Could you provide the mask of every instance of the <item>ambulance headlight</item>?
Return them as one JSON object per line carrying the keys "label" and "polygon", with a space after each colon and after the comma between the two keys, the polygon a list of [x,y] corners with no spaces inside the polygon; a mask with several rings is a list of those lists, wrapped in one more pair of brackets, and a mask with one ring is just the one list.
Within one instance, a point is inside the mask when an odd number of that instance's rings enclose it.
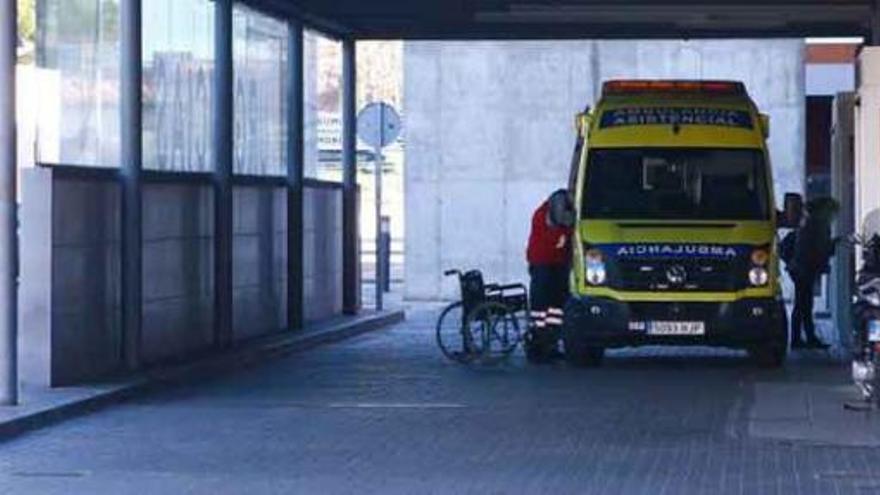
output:
{"label": "ambulance headlight", "polygon": [[764,267],[752,267],[748,274],[749,281],[752,286],[759,287],[767,285],[769,281],[769,274],[768,270]]}
{"label": "ambulance headlight", "polygon": [[592,249],[585,254],[586,280],[588,284],[596,286],[604,284],[607,278],[607,273],[602,253],[598,250]]}

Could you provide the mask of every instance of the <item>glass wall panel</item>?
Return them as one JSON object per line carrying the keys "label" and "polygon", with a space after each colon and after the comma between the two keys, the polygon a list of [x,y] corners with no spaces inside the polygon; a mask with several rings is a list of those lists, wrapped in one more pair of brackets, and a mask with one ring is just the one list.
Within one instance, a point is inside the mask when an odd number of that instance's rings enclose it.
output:
{"label": "glass wall panel", "polygon": [[233,21],[233,42],[235,85],[234,101],[235,127],[234,172],[238,174],[261,175],[285,175],[287,151],[287,92],[288,29],[285,23],[242,6],[235,5]]}
{"label": "glass wall panel", "polygon": [[214,46],[214,3],[207,0],[149,0],[143,2],[143,165],[145,169],[206,172],[213,170],[212,141]]}
{"label": "glass wall panel", "polygon": [[39,0],[41,16],[37,60],[40,69],[39,124],[37,140],[37,160],[46,163],[92,166],[118,166],[119,156],[119,0]]}
{"label": "glass wall panel", "polygon": [[317,32],[306,30],[304,34],[304,82],[305,86],[304,131],[305,160],[304,173],[305,177],[334,181],[342,181],[341,155],[342,133],[341,117],[342,91],[342,44]]}

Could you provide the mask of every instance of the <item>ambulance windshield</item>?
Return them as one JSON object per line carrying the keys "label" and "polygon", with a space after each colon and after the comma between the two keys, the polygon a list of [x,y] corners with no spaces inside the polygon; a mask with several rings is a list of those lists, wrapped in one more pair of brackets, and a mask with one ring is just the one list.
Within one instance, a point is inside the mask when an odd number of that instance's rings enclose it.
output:
{"label": "ambulance windshield", "polygon": [[588,162],[582,211],[584,218],[634,220],[767,220],[770,216],[768,178],[762,151],[755,149],[660,148],[614,149],[591,149]]}

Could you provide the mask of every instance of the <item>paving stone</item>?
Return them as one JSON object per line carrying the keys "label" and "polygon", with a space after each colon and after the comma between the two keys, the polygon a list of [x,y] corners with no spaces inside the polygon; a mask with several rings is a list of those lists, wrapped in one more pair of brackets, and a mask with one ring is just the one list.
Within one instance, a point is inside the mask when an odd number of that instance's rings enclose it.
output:
{"label": "paving stone", "polygon": [[466,367],[445,361],[434,347],[433,328],[437,307],[415,307],[407,322],[389,330],[298,354],[224,378],[175,388],[0,443],[0,493],[207,493],[359,493],[368,493],[741,494],[880,493],[880,448],[856,443],[860,429],[877,428],[875,419],[842,415],[820,401],[840,401],[847,389],[845,365],[830,357],[795,358],[782,370],[757,369],[740,351],[662,348],[612,352],[603,369],[577,370],[560,363],[535,368],[518,356],[502,367]]}

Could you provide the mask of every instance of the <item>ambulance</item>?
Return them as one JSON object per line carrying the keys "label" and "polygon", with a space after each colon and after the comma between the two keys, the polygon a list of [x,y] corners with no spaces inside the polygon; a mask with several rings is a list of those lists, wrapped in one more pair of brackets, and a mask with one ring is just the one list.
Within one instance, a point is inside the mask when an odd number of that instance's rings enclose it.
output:
{"label": "ambulance", "polygon": [[774,198],[773,177],[766,141],[769,135],[769,118],[760,113],[741,82],[726,81],[613,80],[604,83],[601,97],[594,109],[577,116],[578,135],[569,182],[575,216],[570,283],[571,296],[565,310],[563,341],[566,358],[575,365],[594,366],[601,364],[606,349],[650,345],[701,345],[746,349],[761,365],[780,366],[787,352],[787,320],[781,290],[776,234],[779,225],[796,222],[803,200],[796,194],[786,195],[784,212],[777,212]]}

